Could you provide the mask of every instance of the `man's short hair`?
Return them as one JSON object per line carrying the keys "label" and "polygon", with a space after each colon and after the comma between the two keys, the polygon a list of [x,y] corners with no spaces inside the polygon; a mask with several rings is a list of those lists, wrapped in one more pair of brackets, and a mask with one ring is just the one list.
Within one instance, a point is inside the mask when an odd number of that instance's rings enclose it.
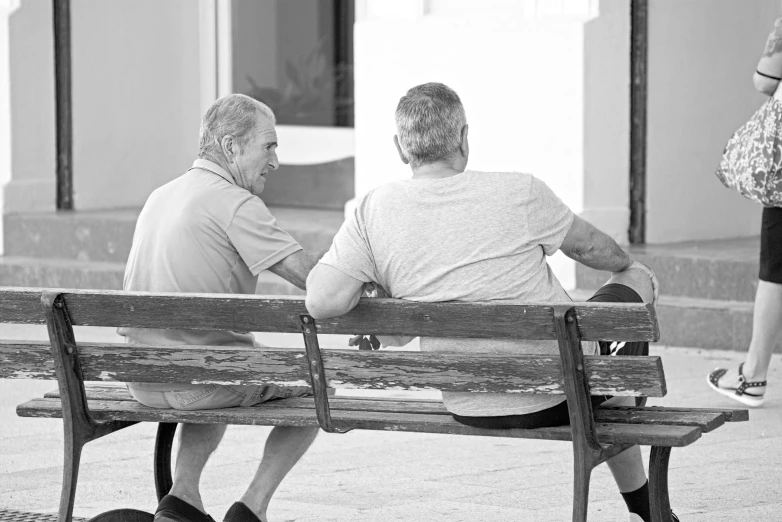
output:
{"label": "man's short hair", "polygon": [[448,158],[457,151],[461,143],[461,132],[466,123],[466,115],[459,96],[449,87],[441,83],[426,83],[412,88],[401,98],[396,109],[395,118],[399,144],[404,154],[412,167],[417,167],[423,164],[432,163]]}
{"label": "man's short hair", "polygon": [[198,156],[202,158],[219,156],[221,149],[220,142],[225,135],[232,135],[238,142],[239,146],[243,147],[252,136],[260,118],[265,117],[276,123],[276,118],[271,108],[261,102],[242,94],[230,94],[216,100],[203,116],[200,127]]}

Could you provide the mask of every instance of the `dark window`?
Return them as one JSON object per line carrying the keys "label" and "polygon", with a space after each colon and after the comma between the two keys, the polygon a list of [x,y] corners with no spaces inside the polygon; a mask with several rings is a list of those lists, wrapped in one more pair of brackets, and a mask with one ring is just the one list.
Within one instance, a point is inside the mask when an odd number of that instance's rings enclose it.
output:
{"label": "dark window", "polygon": [[354,0],[234,0],[232,9],[233,61],[233,91],[247,94],[271,106],[275,112],[279,124],[353,127],[353,38]]}

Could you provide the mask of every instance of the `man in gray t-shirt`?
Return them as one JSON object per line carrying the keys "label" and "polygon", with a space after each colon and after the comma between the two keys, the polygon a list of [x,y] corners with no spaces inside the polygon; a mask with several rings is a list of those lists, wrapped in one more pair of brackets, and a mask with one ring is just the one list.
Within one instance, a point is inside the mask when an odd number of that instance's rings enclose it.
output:
{"label": "man in gray t-shirt", "polygon": [[[651,271],[630,258],[611,238],[577,216],[541,181],[528,174],[509,172],[480,172],[467,170],[468,129],[463,108],[457,94],[443,84],[426,84],[412,88],[400,101],[396,112],[397,134],[394,139],[402,161],[411,166],[413,178],[379,186],[360,199],[353,214],[347,218],[329,250],[308,276],[307,309],[316,320],[344,314],[357,304],[366,283],[377,283],[392,297],[421,302],[450,301],[516,303],[539,301],[571,302],[545,259],[559,250],[587,266],[615,274],[592,300],[653,302],[657,284]],[[498,394],[443,393],[444,404],[457,421],[486,428],[528,428],[569,423],[565,396]],[[631,513],[631,520],[648,521],[648,487],[639,448],[631,448],[608,462]],[[422,338],[422,351],[487,351],[495,353],[558,353],[557,341],[529,341]],[[646,342],[624,347],[621,354],[641,354],[649,350]],[[410,339],[385,339],[384,344],[399,345]],[[594,344],[585,347],[595,353],[599,347]]]}

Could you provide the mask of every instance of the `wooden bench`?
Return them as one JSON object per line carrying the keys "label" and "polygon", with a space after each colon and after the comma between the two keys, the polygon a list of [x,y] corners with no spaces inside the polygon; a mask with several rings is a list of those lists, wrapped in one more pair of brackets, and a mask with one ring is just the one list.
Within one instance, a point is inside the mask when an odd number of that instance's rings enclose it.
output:
{"label": "wooden bench", "polygon": [[[454,303],[424,304],[388,299],[364,299],[348,316],[317,322],[307,315],[303,298],[0,288],[0,322],[47,324],[50,342],[0,342],[0,378],[58,379],[58,391],[19,405],[16,412],[25,417],[63,417],[65,439],[64,475],[59,520],[70,522],[82,448],[85,443],[138,422],[160,422],[155,452],[155,481],[159,499],[171,488],[171,447],[176,423],[215,423],[281,426],[320,426],[327,432],[345,432],[352,429],[381,430],[571,441],[574,455],[573,521],[586,521],[590,474],[594,467],[634,444],[652,446],[649,468],[653,521],[667,522],[670,511],[667,484],[668,461],[672,447],[684,447],[728,421],[748,420],[747,411],[649,407],[591,408],[589,394],[661,398],[667,391],[660,357],[614,357],[583,355],[580,342],[590,340],[654,341],[659,337],[656,316],[651,305],[594,303],[503,305]],[[455,422],[439,401],[330,397],[325,387],[338,388],[565,394],[571,410],[571,425],[529,430],[492,430],[473,428]],[[256,407],[203,411],[158,410],[142,406],[111,382],[170,382],[303,385],[312,382],[315,397],[280,400]],[[318,334],[361,334],[559,340],[560,355],[491,355],[319,349]],[[76,343],[73,325],[192,329],[228,329],[238,331],[303,333],[303,349],[196,346],[137,346],[125,344]],[[122,510],[101,514],[92,520],[151,521],[150,514]]]}

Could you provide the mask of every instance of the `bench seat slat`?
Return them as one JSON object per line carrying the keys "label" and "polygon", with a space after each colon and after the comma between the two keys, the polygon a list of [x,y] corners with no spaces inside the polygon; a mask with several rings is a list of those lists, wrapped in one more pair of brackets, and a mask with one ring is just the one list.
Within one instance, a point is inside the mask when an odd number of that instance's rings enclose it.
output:
{"label": "bench seat slat", "polygon": [[[700,428],[704,433],[712,431],[726,422],[726,414],[718,411],[696,411],[661,408],[609,408],[600,408],[595,411],[595,422],[630,424],[651,424],[681,426],[694,426]],[[435,415],[450,415],[440,400],[434,399],[379,398],[331,397],[329,401],[331,411],[342,410],[406,413],[419,413]],[[108,401],[134,401],[125,387],[99,386],[86,387],[87,398],[91,400]],[[314,409],[314,398],[292,398],[264,403],[263,408],[291,408]],[[45,394],[44,398],[60,398],[59,391],[54,390]]]}
{"label": "bench seat slat", "polygon": [[[242,331],[301,333],[299,314],[307,314],[303,297],[202,294],[148,294],[141,292],[82,290],[62,290],[73,325],[92,326],[122,326],[148,328],[223,329]],[[419,303],[390,299],[373,299],[363,298],[354,310],[343,316],[318,322],[318,333],[337,334],[376,334],[445,337],[556,339],[553,324],[553,309],[550,303],[510,304],[444,303]],[[656,314],[651,304],[573,303],[576,308],[580,333],[584,340],[655,341],[660,338]],[[0,316],[4,322],[17,323],[43,324],[44,320],[40,305],[41,289],[21,288],[0,288]],[[383,317],[383,326],[377,327],[377,317]]]}
{"label": "bench seat slat", "polygon": [[[329,385],[335,388],[367,389],[426,390],[564,394],[560,355],[499,355],[394,351],[328,350],[321,352]],[[309,385],[309,370],[303,349],[273,348],[238,348],[214,346],[143,346],[123,344],[79,343],[78,347],[84,378],[89,381],[148,382],[180,382],[238,384],[257,384],[274,383],[287,386]],[[587,356],[585,362],[591,393],[597,395],[662,397],[666,392],[661,360],[657,357],[621,357]],[[48,343],[0,343],[0,377],[55,378]]]}
{"label": "bench seat slat", "polygon": [[[275,407],[239,408],[202,411],[183,411],[163,409],[152,409],[131,401],[94,401],[89,401],[90,412],[94,419],[99,421],[114,420],[153,422],[219,423],[232,424],[282,426],[318,426],[315,409]],[[571,431],[569,426],[564,426],[531,430],[489,430],[474,428],[457,423],[448,415],[342,410],[333,410],[332,418],[337,426],[350,426],[358,429],[507,437],[571,441]],[[678,426],[627,424],[608,424],[597,422],[596,427],[599,440],[604,443],[617,443],[680,447],[690,444],[701,437],[701,429],[690,426]],[[35,417],[58,418],[63,416],[59,399],[34,399],[17,407],[17,414],[23,417]]]}

